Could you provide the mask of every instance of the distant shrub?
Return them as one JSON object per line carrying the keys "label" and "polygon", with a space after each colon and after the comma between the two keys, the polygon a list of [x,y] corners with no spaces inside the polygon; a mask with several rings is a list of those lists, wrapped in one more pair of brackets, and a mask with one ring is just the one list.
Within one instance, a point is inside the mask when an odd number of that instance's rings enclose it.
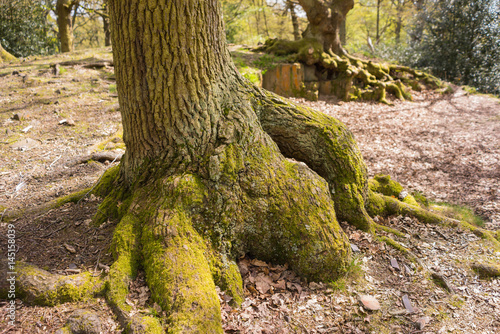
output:
{"label": "distant shrub", "polygon": [[419,31],[415,33],[412,47],[405,54],[405,62],[412,66],[430,69],[436,75],[447,80],[458,84],[476,87],[482,92],[500,94],[500,5],[499,0],[456,0],[452,1],[429,1],[427,7],[417,18]]}
{"label": "distant shrub", "polygon": [[41,55],[54,54],[58,48],[58,41],[53,29],[53,25],[50,21],[55,21],[49,15],[49,11],[45,1],[37,0],[14,0],[12,1],[0,1],[0,42],[5,49],[16,57],[26,57],[32,55]]}

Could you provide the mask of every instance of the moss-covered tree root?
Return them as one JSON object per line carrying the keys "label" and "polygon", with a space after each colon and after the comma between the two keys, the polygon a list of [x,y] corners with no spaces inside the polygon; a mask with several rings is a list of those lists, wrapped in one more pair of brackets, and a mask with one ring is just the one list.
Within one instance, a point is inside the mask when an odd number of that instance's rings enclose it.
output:
{"label": "moss-covered tree root", "polygon": [[492,244],[495,249],[500,249],[500,241],[495,238],[495,233],[473,225],[466,222],[443,216],[433,212],[419,205],[413,196],[403,191],[403,187],[386,175],[378,175],[369,181],[369,188],[367,204],[366,208],[371,217],[379,215],[379,216],[400,215],[413,217],[426,224],[442,225],[461,228],[470,231],[479,237],[487,240]]}
{"label": "moss-covered tree root", "polygon": [[367,170],[358,147],[351,132],[339,121],[309,108],[292,104],[272,93],[255,90],[254,95],[254,108],[264,129],[278,145],[281,151],[285,156],[305,163],[328,182],[331,194],[335,204],[335,209],[338,219],[345,221],[365,231],[373,230],[372,221],[365,209],[365,203],[368,187]]}
{"label": "moss-covered tree root", "polygon": [[169,333],[193,332],[222,333],[219,302],[215,287],[219,286],[239,304],[243,297],[242,280],[235,260],[244,253],[272,263],[288,263],[295,272],[310,280],[331,280],[344,272],[348,266],[350,254],[348,241],[337,222],[328,183],[305,165],[282,157],[275,144],[256,142],[252,145],[241,146],[234,143],[223,144],[210,158],[205,178],[199,173],[167,172],[163,169],[149,166],[133,184],[126,188],[121,183],[118,169],[111,169],[105,179],[112,184],[101,184],[96,190],[108,189],[109,193],[102,203],[95,218],[97,224],[111,216],[119,220],[113,240],[114,263],[111,267],[107,297],[122,320],[131,329],[135,321],[127,316],[131,308],[124,302],[128,292],[128,284],[135,276],[139,267],[145,271],[147,283],[152,292],[152,297],[166,313],[165,328]]}
{"label": "moss-covered tree root", "polygon": [[[71,275],[67,276],[63,275],[52,274],[36,267],[19,261],[15,266],[16,275],[10,276],[7,270],[2,270],[2,283],[0,293],[0,298],[6,298],[10,292],[11,286],[15,286],[16,295],[28,303],[51,306],[67,302],[72,302],[86,300],[103,293],[105,285],[105,280],[101,277],[94,277],[88,272],[76,275]],[[6,287],[4,284],[6,281],[10,283]],[[15,285],[10,279],[15,279]]]}
{"label": "moss-covered tree root", "polygon": [[377,63],[360,59],[347,54],[341,56],[329,51],[324,51],[322,43],[310,38],[306,38],[298,41],[293,41],[274,39],[267,40],[265,44],[257,50],[281,56],[287,56],[288,62],[299,62],[309,65],[314,65],[321,81],[332,81],[331,93],[344,101],[355,100],[375,100],[383,103],[390,104],[386,97],[388,93],[401,100],[412,100],[409,89],[420,91],[424,89],[436,89],[445,86],[440,80],[429,74],[403,66]]}
{"label": "moss-covered tree root", "polygon": [[[106,285],[106,297],[128,332],[222,333],[219,301],[215,287],[219,286],[238,303],[243,299],[242,280],[235,260],[244,254],[277,264],[287,263],[298,274],[311,281],[331,280],[344,273],[350,262],[350,246],[336,219],[340,218],[364,230],[373,231],[374,225],[370,215],[408,214],[428,223],[452,222],[420,207],[409,197],[400,201],[390,196],[401,197],[402,187],[388,177],[379,176],[368,181],[365,165],[351,133],[342,123],[313,110],[293,105],[275,95],[251,86],[245,79],[239,76],[236,85],[240,99],[223,105],[224,122],[211,150],[206,156],[180,157],[145,159],[141,166],[129,167],[127,153],[119,166],[109,169],[91,192],[104,199],[94,219],[95,225],[110,220],[117,222],[112,244],[114,259]],[[154,301],[160,305],[166,314],[164,319],[136,315],[126,301],[130,281],[134,279],[139,269],[143,270]],[[67,300],[64,289],[54,289],[56,296],[51,297],[52,302]],[[233,109],[248,111],[247,121]]]}

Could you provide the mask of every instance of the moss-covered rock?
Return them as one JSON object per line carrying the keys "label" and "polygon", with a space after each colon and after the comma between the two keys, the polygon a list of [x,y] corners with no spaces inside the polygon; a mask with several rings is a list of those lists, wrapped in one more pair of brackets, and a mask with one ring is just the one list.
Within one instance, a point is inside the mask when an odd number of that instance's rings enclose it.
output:
{"label": "moss-covered rock", "polygon": [[[427,74],[407,67],[367,61],[348,55],[337,55],[330,51],[325,52],[321,44],[309,37],[298,41],[291,41],[275,39],[267,40],[265,44],[257,50],[288,57],[288,62],[298,62],[316,67],[316,71],[323,74],[317,85],[326,87],[325,82],[331,82],[330,86],[334,89],[326,88],[320,90],[323,94],[332,94],[343,100],[375,100],[383,103],[390,104],[387,98],[389,94],[400,100],[412,100],[410,89],[420,91],[427,88],[436,90],[444,85],[436,78]],[[294,95],[285,96],[305,97],[307,99],[315,100],[317,96],[304,94],[297,90]],[[272,71],[264,75],[264,82],[274,75]],[[279,90],[274,90],[269,86],[264,85],[263,87],[281,95]],[[337,86],[346,87],[349,89],[336,89]]]}

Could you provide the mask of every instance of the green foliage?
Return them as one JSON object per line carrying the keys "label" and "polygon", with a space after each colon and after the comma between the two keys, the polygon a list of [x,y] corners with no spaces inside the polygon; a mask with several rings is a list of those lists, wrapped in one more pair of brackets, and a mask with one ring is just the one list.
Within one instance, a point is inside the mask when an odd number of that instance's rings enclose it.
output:
{"label": "green foliage", "polygon": [[58,41],[53,29],[53,20],[49,15],[49,11],[44,1],[38,0],[15,0],[11,1],[0,2],[0,44],[9,52],[17,57],[26,57],[32,55],[41,55],[54,54],[58,49]]}
{"label": "green foliage", "polygon": [[458,0],[454,1],[438,1],[427,7],[418,18],[425,28],[421,31],[420,25],[415,25],[415,41],[408,60],[409,65],[431,69],[437,76],[459,84],[466,84],[477,88],[482,92],[500,94],[500,5],[498,0],[479,0],[475,1]]}
{"label": "green foliage", "polygon": [[[408,0],[359,0],[348,14],[346,19],[347,43],[346,48],[351,52],[361,54],[367,57],[377,57],[385,59],[398,59],[400,52],[406,48],[406,42],[408,35],[406,27],[408,23],[414,15],[416,10],[413,2]],[[378,27],[378,40],[377,37],[377,4],[379,4]],[[368,44],[369,37],[375,49],[371,49]]]}
{"label": "green foliage", "polygon": [[103,15],[106,15],[106,7],[103,0],[80,0],[75,8],[74,13],[75,18],[73,23],[74,43],[76,50],[103,47],[105,36],[103,26]]}
{"label": "green foliage", "polygon": [[[293,39],[293,29],[289,13],[287,11],[284,1],[250,0],[221,0],[222,5],[223,17],[226,29],[226,39],[230,43],[256,45],[270,38]],[[305,14],[298,20],[303,31],[307,24]]]}

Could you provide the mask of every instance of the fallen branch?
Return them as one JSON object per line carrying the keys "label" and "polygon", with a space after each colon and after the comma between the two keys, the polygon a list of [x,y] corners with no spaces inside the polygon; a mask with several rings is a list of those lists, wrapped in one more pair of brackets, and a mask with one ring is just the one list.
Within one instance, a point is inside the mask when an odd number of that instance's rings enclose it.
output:
{"label": "fallen branch", "polygon": [[111,162],[120,161],[123,154],[118,152],[112,151],[105,151],[103,152],[96,152],[89,155],[79,157],[72,160],[67,163],[66,166],[72,166],[84,163],[86,163],[89,161],[93,161],[104,162],[109,161]]}

